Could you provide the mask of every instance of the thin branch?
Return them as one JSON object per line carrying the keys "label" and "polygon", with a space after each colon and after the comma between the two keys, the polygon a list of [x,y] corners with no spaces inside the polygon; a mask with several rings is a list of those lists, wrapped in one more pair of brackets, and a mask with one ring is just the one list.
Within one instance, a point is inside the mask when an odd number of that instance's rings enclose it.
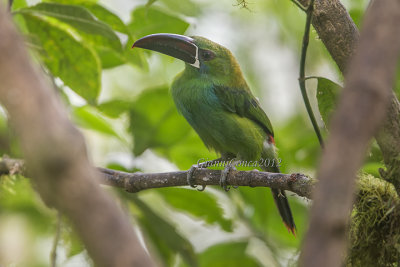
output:
{"label": "thin branch", "polygon": [[[315,181],[311,178],[303,174],[297,173],[289,174],[262,172],[256,170],[252,171],[238,171],[232,170],[228,176],[228,184],[234,186],[265,187],[276,188],[293,192],[302,197],[311,198],[311,193],[314,187]],[[160,173],[129,173],[103,168],[97,168],[102,174],[100,182],[102,184],[120,188],[133,193],[148,189],[179,186],[187,186],[187,171],[183,171]],[[221,170],[212,170],[204,168],[200,168],[195,171],[193,175],[196,184],[201,185],[219,185],[221,174]],[[13,159],[4,156],[0,161],[0,175],[9,173],[18,174],[25,176],[26,174],[23,160]]]}
{"label": "thin branch", "polygon": [[57,249],[61,233],[62,223],[62,217],[61,212],[58,211],[57,214],[57,221],[56,232],[54,237],[52,249],[50,255],[50,266],[52,267],[56,267],[57,259]]}
{"label": "thin branch", "polygon": [[304,103],[308,114],[320,144],[323,148],[323,141],[321,133],[311,106],[309,100],[307,93],[305,82],[305,67],[307,51],[309,40],[310,29],[313,12],[314,0],[311,0],[307,9],[306,10],[306,14],[307,14],[304,34],[303,36],[302,49],[300,63],[299,80],[299,84]]}
{"label": "thin branch", "polygon": [[307,12],[307,8],[306,8],[300,3],[296,0],[291,0],[291,2],[295,4],[298,8],[305,12]]}

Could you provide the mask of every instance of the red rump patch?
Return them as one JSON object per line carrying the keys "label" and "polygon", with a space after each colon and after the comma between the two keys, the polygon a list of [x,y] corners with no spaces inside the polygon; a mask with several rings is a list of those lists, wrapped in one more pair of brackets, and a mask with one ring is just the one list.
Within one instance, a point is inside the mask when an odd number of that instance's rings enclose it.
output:
{"label": "red rump patch", "polygon": [[272,135],[269,135],[269,137],[268,142],[274,144],[275,146],[275,141]]}

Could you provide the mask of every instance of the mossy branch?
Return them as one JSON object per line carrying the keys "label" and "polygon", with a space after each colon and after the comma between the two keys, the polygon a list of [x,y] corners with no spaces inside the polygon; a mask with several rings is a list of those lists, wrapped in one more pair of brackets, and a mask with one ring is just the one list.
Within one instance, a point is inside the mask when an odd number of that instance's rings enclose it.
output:
{"label": "mossy branch", "polygon": [[358,181],[358,189],[357,199],[352,212],[350,231],[350,250],[348,260],[348,266],[397,266],[399,255],[399,250],[398,245],[400,242],[400,200],[392,184],[380,179],[375,178],[369,175],[365,175]]}

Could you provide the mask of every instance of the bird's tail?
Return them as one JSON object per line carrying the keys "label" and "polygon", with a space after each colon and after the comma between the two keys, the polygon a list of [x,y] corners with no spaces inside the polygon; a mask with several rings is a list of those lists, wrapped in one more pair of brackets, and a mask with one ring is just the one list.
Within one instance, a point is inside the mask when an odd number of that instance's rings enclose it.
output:
{"label": "bird's tail", "polygon": [[[296,228],[292,214],[289,204],[289,203],[284,190],[277,189],[271,188],[274,200],[284,224],[290,233],[291,232],[295,237],[296,235]],[[280,173],[279,167],[277,166],[271,166],[266,169],[266,171],[274,172],[279,173]]]}

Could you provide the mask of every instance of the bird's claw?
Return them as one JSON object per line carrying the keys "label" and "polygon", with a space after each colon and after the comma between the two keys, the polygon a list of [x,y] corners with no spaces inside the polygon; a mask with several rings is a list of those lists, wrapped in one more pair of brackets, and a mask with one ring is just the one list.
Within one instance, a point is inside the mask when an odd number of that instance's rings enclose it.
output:
{"label": "bird's claw", "polygon": [[[235,169],[234,165],[228,164],[224,169],[221,174],[220,185],[224,190],[224,191],[228,192],[230,190],[230,186],[228,186],[227,181],[227,177],[229,173],[232,169]],[[232,186],[233,188],[237,188],[237,186]]]}
{"label": "bird's claw", "polygon": [[194,184],[194,177],[193,179],[194,172],[200,167],[197,165],[192,165],[190,169],[188,170],[187,177],[187,181],[188,185],[192,187],[193,188],[197,188],[198,191],[204,191],[206,187],[206,185],[201,185],[202,187],[200,189],[196,187],[198,186]]}
{"label": "bird's claw", "polygon": [[188,185],[192,187],[192,188],[196,188],[197,187],[194,183],[193,175],[195,171],[198,167],[197,165],[192,165],[190,169],[188,170],[187,175],[187,181]]}

